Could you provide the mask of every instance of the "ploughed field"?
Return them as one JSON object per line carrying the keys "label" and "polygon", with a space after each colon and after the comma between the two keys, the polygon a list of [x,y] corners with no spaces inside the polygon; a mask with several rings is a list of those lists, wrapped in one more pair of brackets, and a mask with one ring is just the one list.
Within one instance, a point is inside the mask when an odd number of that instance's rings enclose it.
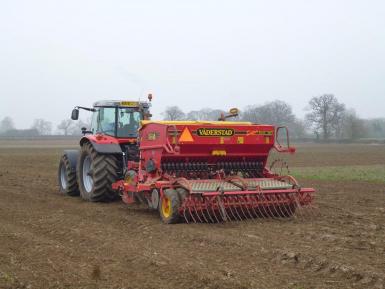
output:
{"label": "ploughed field", "polygon": [[288,157],[291,173],[297,176],[303,186],[312,186],[317,189],[316,202],[318,209],[303,216],[287,220],[259,219],[252,221],[217,224],[188,224],[164,225],[160,221],[157,213],[137,205],[129,207],[121,202],[109,203],[87,203],[78,198],[59,195],[56,178],[59,157],[63,148],[77,147],[76,140],[16,141],[0,140],[0,288],[294,288],[385,288],[385,145],[297,145],[297,155]]}

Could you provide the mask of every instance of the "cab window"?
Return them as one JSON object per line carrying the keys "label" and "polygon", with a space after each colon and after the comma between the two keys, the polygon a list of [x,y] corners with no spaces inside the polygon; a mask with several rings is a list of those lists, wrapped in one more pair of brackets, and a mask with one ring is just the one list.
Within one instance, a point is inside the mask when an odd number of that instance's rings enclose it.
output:
{"label": "cab window", "polygon": [[117,137],[137,137],[138,133],[139,123],[141,119],[141,113],[137,111],[136,112],[134,108],[119,108],[118,111],[118,120]]}
{"label": "cab window", "polygon": [[98,108],[98,110],[93,114],[92,121],[92,132],[95,133],[102,133],[108,135],[115,136],[115,112],[116,108],[111,108],[107,107],[105,108]]}

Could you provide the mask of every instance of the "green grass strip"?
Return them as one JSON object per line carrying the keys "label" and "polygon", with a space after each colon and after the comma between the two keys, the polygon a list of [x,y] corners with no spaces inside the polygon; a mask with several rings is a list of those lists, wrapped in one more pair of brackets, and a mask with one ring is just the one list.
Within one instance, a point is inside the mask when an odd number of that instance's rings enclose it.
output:
{"label": "green grass strip", "polygon": [[334,166],[312,167],[294,167],[290,168],[290,172],[294,177],[306,179],[319,180],[327,180],[336,181],[340,180],[345,181],[362,181],[376,183],[385,183],[385,165],[356,165],[354,166]]}

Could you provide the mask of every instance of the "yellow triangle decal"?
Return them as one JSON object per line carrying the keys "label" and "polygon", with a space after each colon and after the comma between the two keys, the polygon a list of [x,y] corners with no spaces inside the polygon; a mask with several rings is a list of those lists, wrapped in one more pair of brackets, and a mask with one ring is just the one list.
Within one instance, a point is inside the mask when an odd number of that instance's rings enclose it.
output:
{"label": "yellow triangle decal", "polygon": [[185,127],[179,139],[179,142],[193,142],[194,140],[188,128],[186,127]]}

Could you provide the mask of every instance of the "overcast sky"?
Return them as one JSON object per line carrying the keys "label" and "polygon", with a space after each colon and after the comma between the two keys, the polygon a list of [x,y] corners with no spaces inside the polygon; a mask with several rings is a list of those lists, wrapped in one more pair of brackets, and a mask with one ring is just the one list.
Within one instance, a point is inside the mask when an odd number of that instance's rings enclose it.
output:
{"label": "overcast sky", "polygon": [[234,106],[242,108],[250,104],[261,104],[278,98],[291,104],[296,114],[303,117],[306,104],[311,97],[326,93],[334,93],[340,101],[353,108],[363,117],[385,117],[385,1],[320,0],[246,1],[201,0],[179,1],[126,1],[80,1],[39,1],[0,0],[0,119],[10,115],[18,128],[28,128],[36,117],[57,122],[69,116],[74,105],[90,106],[94,101],[102,99],[145,99],[148,92],[154,93],[153,114],[157,119],[166,106],[176,105],[187,111],[208,107],[226,109]]}

